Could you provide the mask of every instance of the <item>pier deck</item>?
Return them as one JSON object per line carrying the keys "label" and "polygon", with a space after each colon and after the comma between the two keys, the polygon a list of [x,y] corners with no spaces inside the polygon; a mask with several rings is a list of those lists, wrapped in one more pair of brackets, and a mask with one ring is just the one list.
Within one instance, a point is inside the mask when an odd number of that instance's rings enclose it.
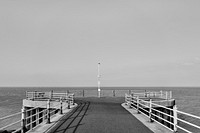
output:
{"label": "pier deck", "polygon": [[71,112],[60,119],[58,123],[52,128],[47,132],[50,133],[103,133],[123,133],[121,132],[130,133],[153,133],[151,130],[144,125],[137,119],[122,107],[121,104],[124,100],[124,98],[117,98],[105,97],[103,98],[80,98],[76,100],[77,101],[75,102],[79,104],[76,109],[75,109]]}

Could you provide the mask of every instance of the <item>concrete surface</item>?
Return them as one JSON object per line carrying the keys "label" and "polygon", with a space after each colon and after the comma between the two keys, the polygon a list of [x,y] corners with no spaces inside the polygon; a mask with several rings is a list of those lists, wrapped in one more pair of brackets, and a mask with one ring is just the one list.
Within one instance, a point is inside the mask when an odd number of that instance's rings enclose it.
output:
{"label": "concrete surface", "polygon": [[46,122],[44,122],[37,126],[32,130],[31,130],[26,133],[42,133],[46,132],[51,129],[55,124],[56,126],[56,124],[59,120],[60,119],[65,115],[71,112],[77,105],[76,103],[75,105],[71,105],[71,107],[69,110],[66,105],[64,109],[63,107],[63,114],[58,113],[56,114],[52,117],[51,118],[51,122],[50,124],[46,124]]}
{"label": "concrete surface", "polygon": [[67,116],[59,122],[48,133],[154,133],[137,119],[121,106],[121,102],[122,104],[124,102],[124,98],[103,97],[105,98],[84,98],[76,100],[76,101],[79,105],[77,110],[71,112],[69,112],[74,114],[72,114]]}
{"label": "concrete surface", "polygon": [[124,102],[122,105],[121,103],[122,107],[123,107],[128,111],[136,118],[140,121],[147,127],[153,131],[155,133],[173,133],[172,131],[159,124],[155,122],[149,122],[149,118],[148,118],[142,114],[138,114],[137,112],[138,111],[133,108],[129,108]]}
{"label": "concrete surface", "polygon": [[141,114],[137,114],[137,112],[135,109],[131,109],[122,102],[124,102],[124,98],[103,97],[105,98],[78,98],[75,102],[79,104],[72,109],[68,110],[66,107],[63,112],[65,114],[64,116],[59,114],[55,115],[51,120],[51,124],[44,123],[28,133],[41,133],[45,132],[52,133],[154,133],[171,133],[173,132],[157,123],[156,122],[150,123],[148,118]]}

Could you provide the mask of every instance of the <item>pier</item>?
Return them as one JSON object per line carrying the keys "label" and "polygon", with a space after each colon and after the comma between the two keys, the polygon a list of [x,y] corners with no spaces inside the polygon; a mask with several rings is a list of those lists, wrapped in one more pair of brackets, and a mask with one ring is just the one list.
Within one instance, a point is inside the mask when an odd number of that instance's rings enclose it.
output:
{"label": "pier", "polygon": [[[97,90],[68,90],[65,92],[58,92],[54,91],[46,92],[40,92],[36,91],[30,92],[26,92],[26,97],[23,101],[23,106],[21,112],[0,118],[1,121],[16,115],[22,115],[20,120],[0,128],[0,132],[26,133],[24,132],[33,133],[38,133],[42,132],[49,133],[95,133],[93,132],[100,133],[119,133],[124,132],[149,133],[156,132],[154,133],[175,132],[198,132],[200,128],[198,125],[179,118],[180,114],[189,116],[195,119],[200,119],[200,117],[180,111],[178,110],[172,95],[171,91],[166,92],[162,91],[157,92],[153,91],[148,92],[144,90],[140,91],[126,90],[101,90],[101,94],[99,98]],[[11,128],[12,126],[17,124],[21,125],[16,129]],[[153,127],[159,128],[161,129],[151,129]]]}

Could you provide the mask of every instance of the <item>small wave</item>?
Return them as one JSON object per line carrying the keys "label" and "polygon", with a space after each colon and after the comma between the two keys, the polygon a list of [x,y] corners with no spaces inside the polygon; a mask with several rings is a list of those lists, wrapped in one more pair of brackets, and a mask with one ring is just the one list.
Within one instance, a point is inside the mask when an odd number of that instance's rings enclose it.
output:
{"label": "small wave", "polygon": [[0,103],[4,103],[10,101],[8,100],[4,100],[6,101],[1,101]]}
{"label": "small wave", "polygon": [[15,102],[7,104],[7,106],[14,105],[18,105],[23,103],[21,102]]}

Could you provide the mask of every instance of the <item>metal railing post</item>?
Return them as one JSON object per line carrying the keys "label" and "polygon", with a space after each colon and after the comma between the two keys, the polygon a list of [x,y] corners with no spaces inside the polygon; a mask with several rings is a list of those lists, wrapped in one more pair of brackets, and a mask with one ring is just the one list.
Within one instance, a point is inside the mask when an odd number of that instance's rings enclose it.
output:
{"label": "metal railing post", "polygon": [[134,93],[132,93],[131,95],[133,98],[134,94]]}
{"label": "metal railing post", "polygon": [[68,109],[70,109],[70,99],[68,97]]}
{"label": "metal railing post", "polygon": [[67,97],[68,94],[66,90],[65,95],[65,99],[66,101]]}
{"label": "metal railing post", "polygon": [[83,95],[83,98],[85,96],[84,92],[85,93],[83,89],[83,92],[82,91]]}
{"label": "metal railing post", "polygon": [[32,96],[34,102],[35,97],[35,93],[33,92],[32,91]]}
{"label": "metal railing post", "polygon": [[177,122],[178,124],[177,115],[177,106],[175,105],[174,104],[173,108],[174,122],[174,132],[177,132]]}
{"label": "metal railing post", "polygon": [[113,97],[115,97],[115,90],[113,90]]}
{"label": "metal railing post", "polygon": [[53,91],[54,90],[50,91],[50,96],[49,96],[51,100],[53,97]]}
{"label": "metal railing post", "polygon": [[33,110],[30,110],[30,130],[32,130],[33,126]]}
{"label": "metal railing post", "polygon": [[128,94],[125,94],[125,100],[127,106],[128,104]]}
{"label": "metal railing post", "polygon": [[62,97],[60,97],[60,114],[63,114],[62,105]]}
{"label": "metal railing post", "polygon": [[147,93],[145,89],[145,97],[147,97]]}
{"label": "metal railing post", "polygon": [[152,117],[152,99],[150,99],[149,104],[149,118],[150,122],[153,122]]}
{"label": "metal railing post", "polygon": [[137,113],[140,114],[139,109],[139,96],[137,96]]}
{"label": "metal railing post", "polygon": [[24,106],[21,110],[22,113],[21,118],[21,132],[24,133],[26,132],[26,114]]}
{"label": "metal railing post", "polygon": [[72,105],[75,105],[74,98],[74,94],[72,94]]}
{"label": "metal railing post", "polygon": [[50,100],[48,100],[47,103],[47,124],[50,124]]}
{"label": "metal railing post", "polygon": [[36,127],[39,123],[39,108],[36,108]]}
{"label": "metal railing post", "polygon": [[37,91],[34,91],[34,99],[37,99]]}

